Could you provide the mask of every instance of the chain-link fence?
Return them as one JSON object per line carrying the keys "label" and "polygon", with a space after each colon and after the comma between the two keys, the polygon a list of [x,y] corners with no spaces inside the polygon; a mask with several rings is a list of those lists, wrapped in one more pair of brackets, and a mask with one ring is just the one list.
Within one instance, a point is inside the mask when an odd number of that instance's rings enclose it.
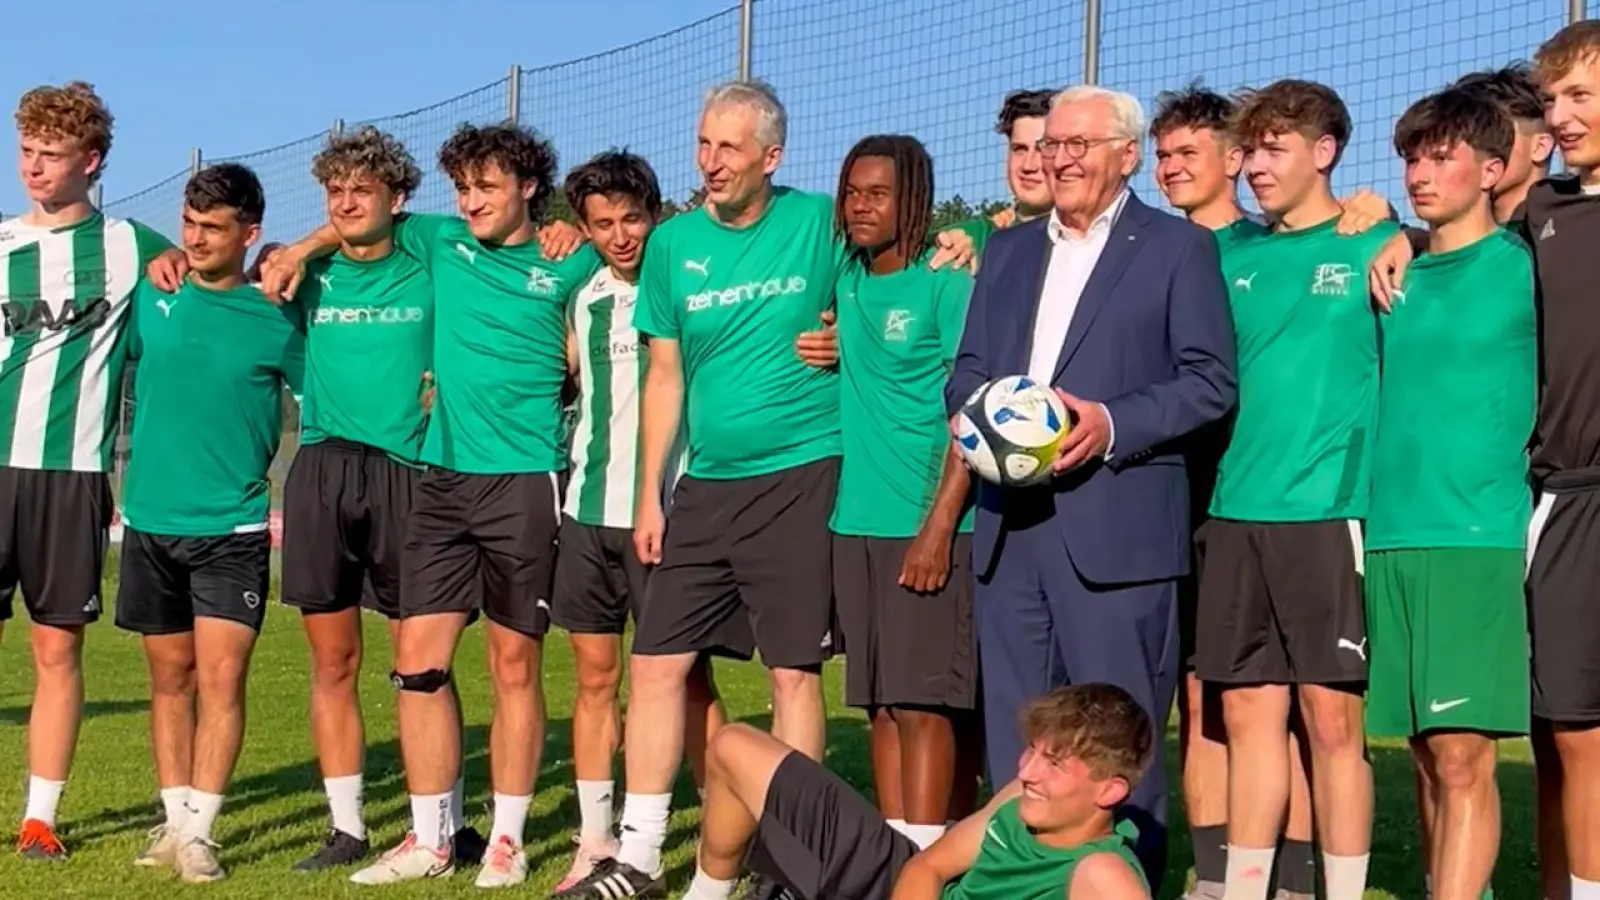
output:
{"label": "chain-link fence", "polygon": [[[1355,119],[1355,133],[1334,180],[1339,193],[1372,186],[1404,210],[1401,169],[1389,142],[1393,123],[1411,101],[1468,71],[1529,58],[1538,44],[1570,20],[1600,13],[1600,0],[1421,0],[1399,5],[1383,0],[865,0],[749,0],[726,11],[635,44],[576,60],[533,69],[514,68],[507,77],[456,97],[370,123],[405,140],[427,175],[410,208],[418,211],[452,210],[452,190],[434,165],[436,150],[459,124],[512,120],[532,126],[554,140],[564,170],[607,148],[626,146],[652,160],[667,196],[682,203],[700,180],[694,166],[696,114],[706,88],[741,74],[742,69],[775,85],[791,116],[782,181],[800,188],[832,191],[840,160],[855,141],[869,133],[908,132],[922,139],[936,160],[937,194],[942,201],[958,196],[971,205],[1009,199],[1003,175],[1004,143],[992,130],[1001,99],[1009,90],[1070,85],[1088,80],[1131,92],[1150,108],[1159,92],[1198,81],[1224,92],[1292,76],[1322,81],[1340,92]],[[265,240],[292,240],[324,221],[322,192],[310,176],[310,164],[328,131],[265,150],[214,160],[198,148],[180,173],[105,206],[112,215],[135,218],[176,239],[184,182],[196,166],[225,159],[248,164],[260,175],[268,194]],[[1148,164],[1134,185],[1147,200],[1159,201]]]}

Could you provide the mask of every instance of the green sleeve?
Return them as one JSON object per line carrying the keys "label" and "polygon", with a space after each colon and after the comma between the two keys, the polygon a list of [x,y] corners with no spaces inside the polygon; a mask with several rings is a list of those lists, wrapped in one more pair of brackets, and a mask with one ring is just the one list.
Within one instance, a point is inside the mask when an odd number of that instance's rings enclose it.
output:
{"label": "green sleeve", "polygon": [[555,264],[561,285],[561,293],[568,295],[569,304],[572,295],[592,278],[603,263],[601,258],[590,242],[585,241],[579,248],[565,259]]}
{"label": "green sleeve", "polygon": [[433,252],[447,232],[450,226],[459,221],[456,217],[447,215],[406,213],[396,219],[394,229],[395,244],[405,253],[418,260],[430,271]]}
{"label": "green sleeve", "polygon": [[137,250],[139,257],[139,277],[143,277],[145,268],[157,257],[167,250],[174,249],[174,245],[163,235],[137,221],[128,220],[134,231]]}
{"label": "green sleeve", "polygon": [[936,303],[936,320],[943,357],[947,364],[953,364],[962,338],[974,281],[972,276],[965,272],[954,272],[940,278],[940,285]]}
{"label": "green sleeve", "polygon": [[643,335],[674,340],[679,338],[678,308],[671,294],[672,255],[667,235],[658,233],[652,240],[645,256],[640,277],[639,299],[634,311],[634,327]]}
{"label": "green sleeve", "polygon": [[142,355],[142,342],[140,334],[141,307],[152,301],[144,295],[155,289],[143,278],[142,273],[130,300],[126,330],[126,352],[129,362],[136,362]]}
{"label": "green sleeve", "polygon": [[278,368],[282,381],[298,402],[303,394],[305,363],[305,328],[300,309],[294,304],[285,304],[281,309],[289,328],[282,347]]}
{"label": "green sleeve", "polygon": [[969,219],[957,222],[948,228],[961,231],[970,237],[974,243],[976,253],[981,256],[987,241],[996,229],[988,217],[980,215]]}

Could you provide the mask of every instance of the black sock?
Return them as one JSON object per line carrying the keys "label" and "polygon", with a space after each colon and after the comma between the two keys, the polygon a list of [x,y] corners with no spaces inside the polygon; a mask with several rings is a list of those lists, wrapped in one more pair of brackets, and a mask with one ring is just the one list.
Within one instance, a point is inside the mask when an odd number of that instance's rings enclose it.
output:
{"label": "black sock", "polygon": [[1191,827],[1191,840],[1197,881],[1221,884],[1225,882],[1227,863],[1227,834],[1226,825]]}
{"label": "black sock", "polygon": [[1284,838],[1277,859],[1277,888],[1291,893],[1313,896],[1316,890],[1316,865],[1314,847],[1312,843]]}

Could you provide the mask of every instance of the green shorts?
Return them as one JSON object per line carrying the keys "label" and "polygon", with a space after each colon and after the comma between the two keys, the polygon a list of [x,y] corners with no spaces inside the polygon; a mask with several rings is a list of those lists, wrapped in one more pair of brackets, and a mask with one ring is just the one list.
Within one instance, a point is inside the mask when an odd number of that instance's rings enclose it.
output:
{"label": "green shorts", "polygon": [[1435,729],[1464,730],[1502,735],[1526,735],[1530,719],[1530,653],[1524,590],[1525,559],[1523,550],[1479,548],[1372,551],[1366,555],[1364,586],[1370,657],[1366,729],[1373,736],[1413,737]]}

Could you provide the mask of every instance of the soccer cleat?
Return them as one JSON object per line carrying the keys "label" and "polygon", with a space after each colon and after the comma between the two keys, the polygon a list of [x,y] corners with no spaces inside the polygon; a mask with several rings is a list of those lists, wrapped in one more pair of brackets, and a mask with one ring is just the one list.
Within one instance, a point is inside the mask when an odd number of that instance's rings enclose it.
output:
{"label": "soccer cleat", "polygon": [[61,862],[67,860],[67,852],[50,825],[36,819],[28,819],[23,823],[18,841],[18,854],[27,859],[37,861]]}
{"label": "soccer cleat", "polygon": [[452,838],[452,844],[455,864],[465,866],[476,865],[483,859],[488,848],[488,842],[480,833],[470,826],[459,829]]}
{"label": "soccer cleat", "polygon": [[521,884],[527,878],[527,860],[524,848],[508,836],[502,836],[491,844],[482,860],[482,867],[474,884],[480,888],[501,888]]}
{"label": "soccer cleat", "polygon": [[154,827],[148,833],[151,841],[146,848],[134,861],[135,866],[149,868],[161,868],[176,869],[180,838],[177,828],[164,823]]}
{"label": "soccer cleat", "polygon": [[393,884],[417,879],[446,877],[454,873],[454,862],[450,850],[424,847],[418,843],[415,833],[409,833],[401,843],[381,856],[374,864],[353,874],[350,879],[352,883],[364,885]]}
{"label": "soccer cleat", "polygon": [[595,862],[589,875],[565,891],[552,894],[565,900],[620,900],[631,897],[666,897],[665,885],[662,873],[648,874],[614,858],[605,858]]}
{"label": "soccer cleat", "polygon": [[589,846],[584,843],[579,835],[574,835],[573,840],[575,847],[573,862],[568,874],[556,885],[553,892],[559,894],[570,889],[589,875],[600,860],[614,857],[620,846],[615,840],[609,840],[598,846]]}
{"label": "soccer cleat", "polygon": [[312,855],[296,864],[292,870],[300,872],[313,872],[352,864],[365,858],[370,853],[370,844],[368,840],[356,838],[350,834],[334,829],[329,833],[322,846]]}
{"label": "soccer cleat", "polygon": [[187,884],[201,884],[219,881],[227,876],[217,859],[215,853],[217,844],[201,838],[190,838],[177,849],[176,868],[180,879]]}

